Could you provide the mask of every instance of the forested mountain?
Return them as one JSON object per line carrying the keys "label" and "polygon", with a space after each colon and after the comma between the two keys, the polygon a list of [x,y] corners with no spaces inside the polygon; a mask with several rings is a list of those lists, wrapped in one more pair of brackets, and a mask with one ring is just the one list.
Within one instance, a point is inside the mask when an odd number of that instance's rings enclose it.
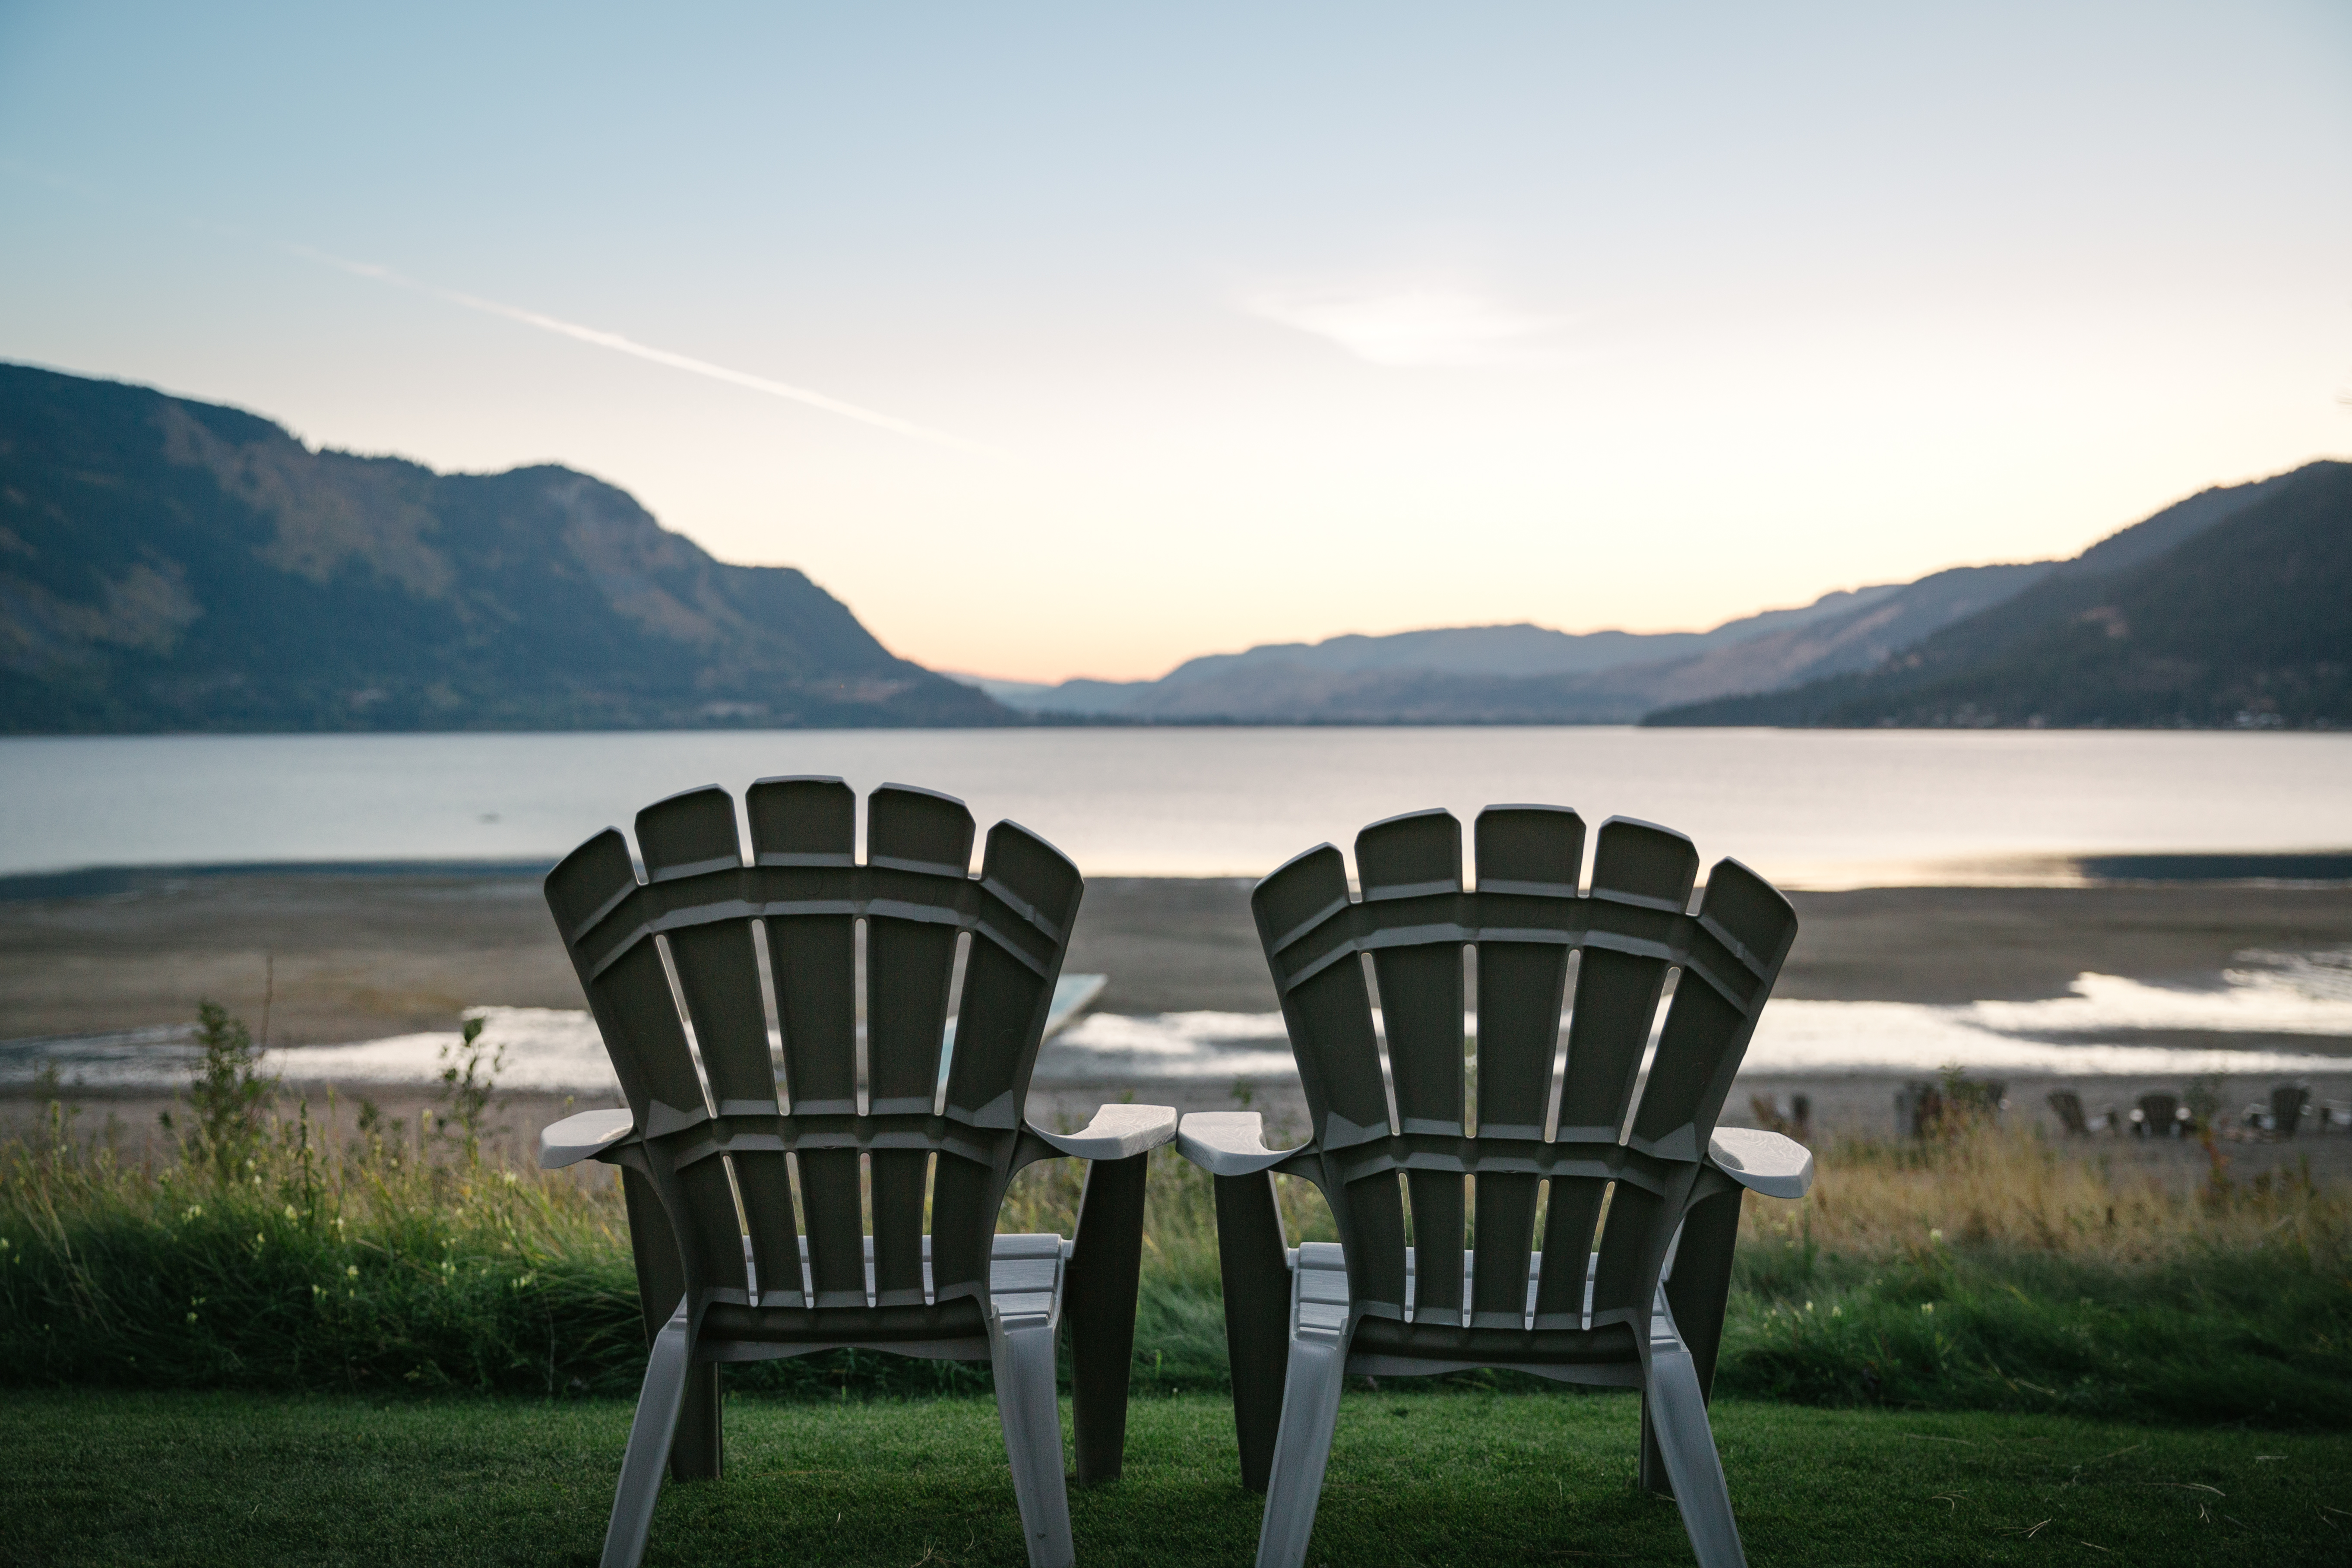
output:
{"label": "forested mountain", "polygon": [[843,605],[793,568],[727,565],[659,524],[629,494],[585,475],[551,465],[489,475],[442,474],[403,459],[312,450],[265,418],[119,384],[0,364],[0,731],[36,732],[994,724],[1017,719],[986,696],[890,655]]}
{"label": "forested mountain", "polygon": [[[2005,602],[1958,621],[1872,669],[1769,693],[1672,708],[1644,721],[1660,725],[2340,727],[2352,723],[2352,463],[2320,462],[2236,491],[2209,491],[2171,512],[2207,503],[2182,526],[2168,513],[2102,542]],[[2224,508],[2207,500],[2253,494]]]}

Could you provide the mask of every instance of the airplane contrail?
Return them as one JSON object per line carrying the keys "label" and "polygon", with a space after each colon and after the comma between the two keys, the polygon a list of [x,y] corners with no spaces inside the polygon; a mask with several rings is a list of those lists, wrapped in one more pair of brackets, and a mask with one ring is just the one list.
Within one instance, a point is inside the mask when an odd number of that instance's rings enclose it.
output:
{"label": "airplane contrail", "polygon": [[297,254],[363,278],[414,290],[438,300],[678,370],[804,405],[908,437],[975,455],[1003,460],[1011,456],[997,447],[868,408],[809,389],[636,342],[625,336],[480,297],[421,282],[383,266],[352,260],[305,247],[294,247]]}

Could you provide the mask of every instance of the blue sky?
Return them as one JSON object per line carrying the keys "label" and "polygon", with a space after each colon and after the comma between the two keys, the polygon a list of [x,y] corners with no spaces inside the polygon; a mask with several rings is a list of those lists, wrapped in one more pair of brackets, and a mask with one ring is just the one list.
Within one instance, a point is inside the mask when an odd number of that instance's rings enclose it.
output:
{"label": "blue sky", "polygon": [[1186,656],[1272,640],[1523,619],[1565,627],[1679,628],[1954,563],[2067,552],[2179,495],[2352,447],[2352,8],[2252,0],[2239,5],[637,7],[0,5],[0,357],[145,383],[270,414],[312,442],[475,469],[560,459],[617,482],[724,559],[802,565],[899,651],[938,666],[1034,679],[1154,675]]}

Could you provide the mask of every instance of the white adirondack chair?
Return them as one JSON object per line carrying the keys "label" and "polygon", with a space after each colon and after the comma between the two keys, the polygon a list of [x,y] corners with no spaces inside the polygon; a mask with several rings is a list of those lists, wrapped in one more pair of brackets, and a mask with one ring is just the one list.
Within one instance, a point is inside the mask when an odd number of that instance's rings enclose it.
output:
{"label": "white adirondack chair", "polygon": [[[1174,1136],[1172,1108],[1107,1105],[1083,1131],[1058,1137],[1028,1126],[1023,1106],[1083,888],[1076,868],[1052,847],[1011,822],[992,829],[979,876],[969,873],[974,823],[961,801],[890,784],[868,796],[865,863],[856,859],[856,795],[837,778],[761,780],[745,795],[753,851],[746,864],[729,794],[707,787],[650,805],[635,820],[642,883],[622,835],[609,828],[576,849],[548,878],[545,892],[619,1078],[628,1110],[583,1112],[542,1131],[540,1160],[551,1168],[593,1157],[621,1168],[651,1353],[604,1548],[605,1568],[631,1568],[641,1559],[665,1464],[680,1479],[720,1473],[719,1364],[855,1346],[919,1357],[991,1362],[1029,1560],[1039,1568],[1073,1563],[1055,1379],[1055,1335],[1066,1307],[1072,1331],[1079,1480],[1116,1479],[1122,1457],[1148,1151]],[[1057,1154],[1091,1160],[1076,1237],[994,1235],[1000,1203],[1014,1171]],[[781,1040],[782,1074],[772,1049],[758,951],[764,946]],[[963,987],[950,1029],[951,978],[964,935]],[[864,1022],[856,988],[863,929]],[[808,1234],[795,1227],[795,1183]]]}
{"label": "white adirondack chair", "polygon": [[[1810,1152],[1780,1134],[1713,1125],[1797,927],[1787,900],[1734,860],[1715,865],[1698,913],[1686,913],[1699,859],[1684,836],[1625,818],[1601,826],[1590,890],[1579,892],[1584,824],[1563,807],[1492,806],[1476,820],[1476,890],[1465,891],[1459,822],[1439,810],[1375,823],[1355,843],[1360,900],[1351,899],[1340,852],[1325,844],[1259,883],[1252,901],[1307,1096],[1314,1137],[1293,1151],[1265,1149],[1256,1113],[1197,1113],[1182,1119],[1179,1148],[1213,1175],[1244,1482],[1268,1490],[1257,1559],[1260,1568],[1296,1568],[1307,1552],[1345,1374],[1419,1375],[1491,1366],[1643,1392],[1644,1485],[1675,1496],[1699,1562],[1712,1568],[1745,1562],[1706,1413],[1743,1194],[1801,1197],[1812,1177]],[[1287,1247],[1269,1181],[1276,1172],[1312,1180],[1329,1201],[1342,1241]],[[1465,1051],[1465,947],[1476,950],[1475,1058]],[[1465,1247],[1465,1187],[1475,1184],[1475,1241]],[[1555,1064],[1575,960],[1564,1064]],[[1657,1007],[1670,974],[1679,975],[1663,1020]]]}

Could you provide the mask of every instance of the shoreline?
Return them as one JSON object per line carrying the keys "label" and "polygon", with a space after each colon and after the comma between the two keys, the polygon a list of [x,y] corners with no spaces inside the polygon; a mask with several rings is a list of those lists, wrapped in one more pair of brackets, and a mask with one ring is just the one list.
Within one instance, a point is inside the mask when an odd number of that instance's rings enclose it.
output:
{"label": "shoreline", "polygon": [[[580,1008],[580,989],[544,908],[538,876],[509,867],[114,872],[101,887],[0,900],[0,1043],[130,1032],[193,1022],[198,999],[216,1000],[277,1045],[340,1043],[456,1027],[460,1010],[478,1005]],[[2214,990],[2241,954],[2352,949],[2352,887],[2198,882],[2111,883],[2076,888],[1969,886],[1790,892],[1801,931],[1775,994],[1780,999],[1950,1005],[2064,998],[2081,973],[2113,975],[2150,985]],[[1248,907],[1249,881],[1224,878],[1098,878],[1089,883],[1066,968],[1111,977],[1097,1011],[1122,1014],[1276,1011]]]}
{"label": "shoreline", "polygon": [[[119,872],[106,886],[41,897],[0,898],[0,1048],[38,1038],[163,1028],[192,1022],[198,998],[215,999],[260,1032],[268,984],[268,1045],[330,1044],[455,1029],[460,1009],[484,1005],[580,1009],[582,997],[530,868],[256,868],[194,875],[183,869]],[[2063,888],[1948,887],[1791,892],[1801,928],[1775,998],[1940,1006],[2065,998],[2084,972],[2192,993],[2215,993],[2241,953],[2352,950],[2352,887],[2287,887],[2202,881]],[[1066,968],[1111,977],[1096,1012],[1139,1016],[1189,1012],[1276,1013],[1242,879],[1098,879],[1090,881]],[[1893,1133],[1895,1092],[1924,1073],[1747,1071],[1733,1088],[1723,1124],[1756,1125],[1750,1095],[1781,1104],[1806,1094],[1817,1137]],[[1304,1122],[1295,1082],[1152,1081],[1148,1068],[1106,1089],[1042,1071],[1030,1100],[1033,1118],[1076,1125],[1121,1093],[1185,1110],[1257,1108],[1274,1126]],[[2095,1114],[2154,1089],[2180,1093],[2186,1082],[2140,1075],[2090,1079],[2019,1072],[1974,1074],[2008,1079],[2011,1123],[2059,1132],[2045,1095],[2071,1088]],[[126,1152],[162,1146],[154,1118],[172,1098],[153,1090],[72,1090],[82,1137],[114,1124]],[[2197,1143],[2104,1137],[2058,1141],[2072,1153],[2119,1160],[2167,1181],[2192,1182],[2210,1167]],[[2174,1043],[2218,1048],[2279,1047],[2344,1057],[2344,1071],[2310,1073],[2314,1100],[2352,1100],[2352,1037],[2189,1033]],[[2315,1175],[2352,1177],[2352,1137],[2313,1135],[2287,1142],[2221,1144],[2241,1174],[2309,1159]],[[537,1127],[604,1098],[522,1091],[501,1096],[502,1153],[527,1162]],[[436,1102],[432,1084],[347,1084],[335,1094],[347,1131],[363,1098],[410,1127]],[[22,1084],[0,1092],[0,1138],[37,1133],[47,1098]],[[2231,1074],[2221,1082],[2225,1131],[2273,1086],[2270,1074]],[[327,1104],[323,1085],[289,1085],[286,1105],[308,1097],[315,1117]]]}

